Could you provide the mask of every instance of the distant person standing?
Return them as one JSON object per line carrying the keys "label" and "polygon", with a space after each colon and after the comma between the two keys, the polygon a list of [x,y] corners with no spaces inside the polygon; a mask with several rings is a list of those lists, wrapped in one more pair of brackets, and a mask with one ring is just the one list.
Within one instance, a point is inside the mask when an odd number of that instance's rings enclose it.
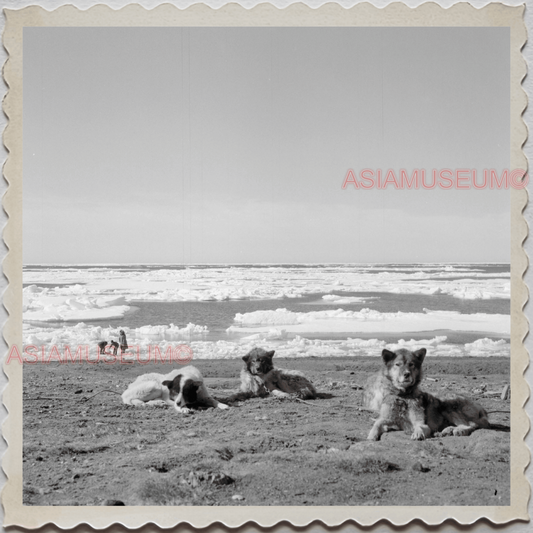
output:
{"label": "distant person standing", "polygon": [[126,336],[124,330],[120,330],[119,341],[120,345],[121,353],[125,352],[128,348],[128,346]]}

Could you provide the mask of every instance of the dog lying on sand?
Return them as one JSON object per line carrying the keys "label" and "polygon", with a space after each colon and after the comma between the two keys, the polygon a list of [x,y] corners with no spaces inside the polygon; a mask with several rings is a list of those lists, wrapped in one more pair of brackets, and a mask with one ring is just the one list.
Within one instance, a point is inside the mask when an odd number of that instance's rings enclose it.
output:
{"label": "dog lying on sand", "polygon": [[467,436],[477,429],[490,427],[486,411],[468,398],[459,397],[449,400],[441,400],[419,389],[419,384],[422,378],[422,364],[426,354],[426,349],[421,349],[414,352],[404,349],[393,352],[385,349],[382,353],[384,365],[379,373],[370,377],[364,388],[363,401],[365,407],[380,412],[368,436],[368,440],[379,440],[382,434],[393,427],[397,427],[411,434],[412,440],[423,440],[432,436]]}
{"label": "dog lying on sand", "polygon": [[318,396],[315,388],[309,379],[307,379],[303,373],[295,370],[286,370],[274,368],[272,359],[276,351],[266,351],[261,348],[255,348],[242,358],[245,363],[244,367],[241,372],[241,392],[248,397],[263,397],[271,394],[278,397],[288,398],[289,397],[296,397],[303,400],[310,399],[314,399]]}
{"label": "dog lying on sand", "polygon": [[206,388],[200,371],[195,366],[187,366],[182,368],[174,370],[168,374],[150,373],[139,376],[127,389],[122,395],[123,404],[139,406],[150,405],[171,405],[178,413],[187,414],[191,412],[191,406],[198,404],[229,410],[228,406],[213,399],[209,394]]}

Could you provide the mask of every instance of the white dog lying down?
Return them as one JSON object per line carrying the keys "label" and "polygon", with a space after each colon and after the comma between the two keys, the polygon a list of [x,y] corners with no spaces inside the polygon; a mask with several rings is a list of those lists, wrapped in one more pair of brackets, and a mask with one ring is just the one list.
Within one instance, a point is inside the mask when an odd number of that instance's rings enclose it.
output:
{"label": "white dog lying down", "polygon": [[188,366],[174,370],[168,374],[150,373],[139,376],[127,389],[122,395],[123,404],[139,406],[150,405],[172,405],[179,412],[185,414],[190,413],[191,409],[186,406],[198,403],[222,409],[229,409],[229,407],[211,398],[206,388],[200,371],[195,366]]}

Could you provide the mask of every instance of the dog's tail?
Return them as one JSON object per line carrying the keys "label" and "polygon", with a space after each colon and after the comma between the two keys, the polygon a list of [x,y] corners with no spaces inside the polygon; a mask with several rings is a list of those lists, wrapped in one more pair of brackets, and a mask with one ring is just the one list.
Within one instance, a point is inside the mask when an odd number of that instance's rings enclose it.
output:
{"label": "dog's tail", "polygon": [[314,388],[310,387],[304,387],[290,394],[292,395],[299,399],[304,400],[312,400],[323,397],[322,396],[322,395],[315,390]]}
{"label": "dog's tail", "polygon": [[[510,432],[510,427],[502,424],[500,424],[489,422],[489,424],[488,429],[505,432]],[[510,414],[510,410],[494,410],[492,411],[487,411],[487,414],[496,413],[501,413]]]}
{"label": "dog's tail", "polygon": [[235,393],[228,397],[224,398],[216,399],[219,401],[228,404],[237,403],[235,402],[245,401],[249,399],[258,396],[249,391],[243,392],[244,391],[240,391],[236,393]]}
{"label": "dog's tail", "polygon": [[91,396],[87,398],[83,398],[78,401],[80,402],[85,401],[85,402],[90,400],[91,399],[104,392],[108,392],[120,395],[121,397],[122,395],[123,394],[116,391],[115,391],[104,389]]}
{"label": "dog's tail", "polygon": [[488,428],[485,429],[489,429],[504,432],[510,432],[510,427],[505,425],[501,424],[490,423]]}
{"label": "dog's tail", "polygon": [[311,406],[316,407],[324,408],[324,406],[311,403],[302,399],[297,396],[294,396],[293,399],[302,403],[304,403]]}

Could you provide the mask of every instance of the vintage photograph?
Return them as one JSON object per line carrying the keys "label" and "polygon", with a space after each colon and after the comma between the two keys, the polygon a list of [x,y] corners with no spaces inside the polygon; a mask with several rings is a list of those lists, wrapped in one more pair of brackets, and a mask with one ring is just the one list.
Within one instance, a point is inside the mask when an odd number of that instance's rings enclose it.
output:
{"label": "vintage photograph", "polygon": [[507,28],[27,28],[24,33],[23,334],[25,364],[23,372],[23,502],[28,505],[426,505],[489,506],[510,504],[510,230],[509,33]]}
{"label": "vintage photograph", "polygon": [[[37,527],[50,521],[65,529],[84,521],[97,528],[118,521],[131,528],[153,521],[164,528],[185,521],[199,528],[216,521],[235,526],[251,519],[264,526],[283,519],[300,526],[318,518],[330,526],[352,518],[365,525],[385,517],[396,524],[419,518],[433,524],[450,517],[467,524],[483,516],[498,523],[525,516],[523,381],[525,320],[520,310],[524,302],[521,205],[529,178],[516,149],[520,144],[517,54],[519,50],[518,11],[506,23],[455,25],[434,5],[432,25],[366,24],[331,14],[331,25],[316,22],[317,13],[303,8],[300,18],[257,10],[232,25],[231,8],[213,14],[198,7],[169,20],[170,6],[144,26],[139,10],[112,14],[103,7],[84,13],[69,9],[8,14],[6,79],[13,92],[3,108],[18,130],[7,131],[9,193],[4,203],[12,227],[4,235],[11,252],[4,266],[11,286],[4,299],[11,318],[4,335],[10,348],[4,366],[11,388],[4,401],[11,418],[5,433],[14,467],[7,466],[6,523]],[[496,20],[498,6],[474,14]]]}

